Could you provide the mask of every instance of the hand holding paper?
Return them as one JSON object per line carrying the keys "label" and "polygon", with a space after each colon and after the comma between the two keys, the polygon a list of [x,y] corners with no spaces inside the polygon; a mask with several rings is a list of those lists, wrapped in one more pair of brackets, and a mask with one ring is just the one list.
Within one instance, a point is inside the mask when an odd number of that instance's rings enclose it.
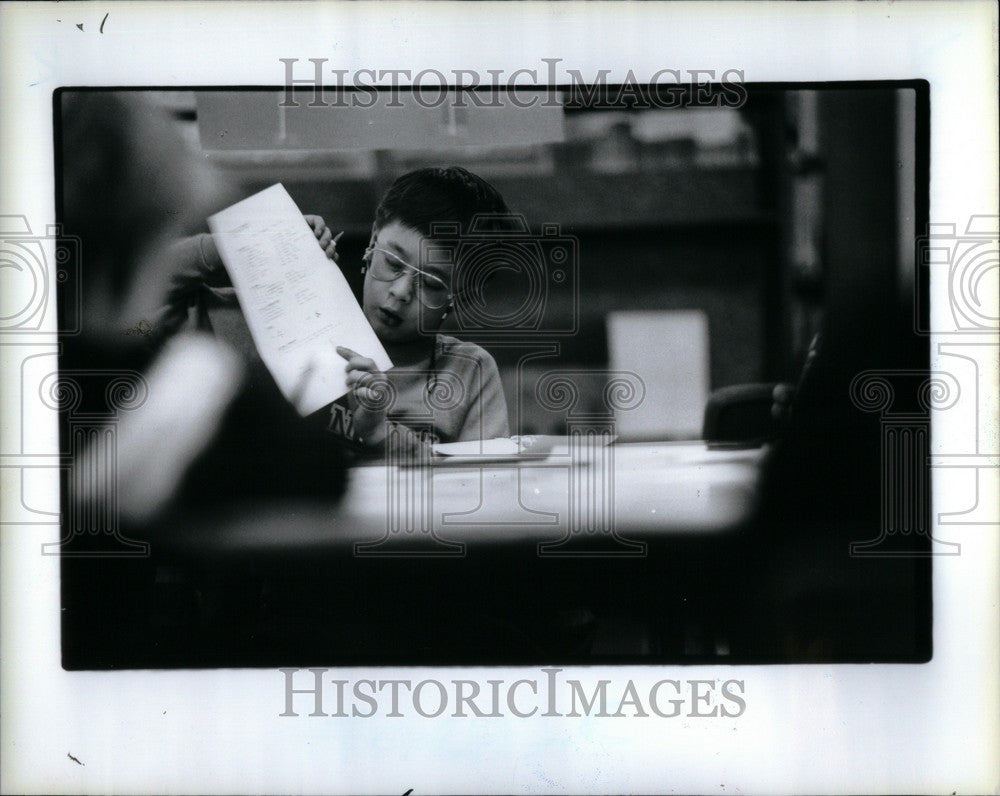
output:
{"label": "hand holding paper", "polygon": [[[339,269],[331,266],[324,249],[317,246],[315,233],[281,184],[276,184],[208,218],[218,251],[232,279],[256,347],[283,394],[303,417],[323,407],[348,392],[347,375],[335,348],[341,345],[372,359],[380,371],[388,370],[393,365]],[[331,236],[326,248],[335,244]]]}

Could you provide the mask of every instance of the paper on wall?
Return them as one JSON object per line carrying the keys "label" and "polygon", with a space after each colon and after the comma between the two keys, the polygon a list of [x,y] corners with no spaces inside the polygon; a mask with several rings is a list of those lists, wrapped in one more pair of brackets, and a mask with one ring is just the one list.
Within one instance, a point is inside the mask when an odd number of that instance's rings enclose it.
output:
{"label": "paper on wall", "polygon": [[337,345],[346,347],[372,359],[383,372],[393,365],[338,267],[327,258],[293,199],[280,182],[211,216],[208,221],[217,248],[230,275],[258,352],[284,395],[303,417],[322,408],[347,392],[345,362],[336,352]]}

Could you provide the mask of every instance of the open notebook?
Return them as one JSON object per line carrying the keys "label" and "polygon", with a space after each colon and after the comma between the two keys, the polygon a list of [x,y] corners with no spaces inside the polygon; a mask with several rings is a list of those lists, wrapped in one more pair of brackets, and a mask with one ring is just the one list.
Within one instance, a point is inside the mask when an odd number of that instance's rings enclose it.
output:
{"label": "open notebook", "polygon": [[[455,463],[467,461],[498,461],[524,459],[530,459],[552,455],[569,455],[570,437],[547,435],[527,435],[485,440],[473,440],[449,443],[439,443],[432,446],[432,451],[444,461]],[[610,444],[616,438],[612,436],[603,440],[604,444]]]}

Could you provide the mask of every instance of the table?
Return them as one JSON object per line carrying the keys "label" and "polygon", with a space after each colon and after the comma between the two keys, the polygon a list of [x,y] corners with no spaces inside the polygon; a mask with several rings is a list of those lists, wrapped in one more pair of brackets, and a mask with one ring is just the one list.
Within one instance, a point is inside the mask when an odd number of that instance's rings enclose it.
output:
{"label": "table", "polygon": [[768,449],[711,449],[702,442],[622,443],[591,448],[583,457],[556,452],[536,459],[437,460],[417,467],[375,464],[352,468],[346,494],[338,505],[266,505],[249,507],[220,522],[217,517],[182,528],[173,527],[152,541],[170,549],[195,548],[200,555],[346,553],[351,555],[460,556],[473,547],[535,545],[541,555],[642,555],[645,541],[671,537],[704,537],[724,534],[741,526],[752,510],[759,469]]}
{"label": "table", "polygon": [[[438,460],[411,467],[382,463],[354,467],[340,502],[248,500],[210,512],[188,510],[148,531],[155,583],[131,591],[132,614],[114,621],[102,614],[75,619],[81,645],[70,667],[251,666],[301,665],[305,662],[344,665],[474,665],[691,660],[690,637],[695,630],[705,637],[696,654],[714,656],[711,630],[742,588],[738,579],[759,471],[767,449],[713,449],[700,442],[596,444],[531,458]],[[115,627],[93,645],[93,627]],[[96,573],[91,586],[106,588]]]}

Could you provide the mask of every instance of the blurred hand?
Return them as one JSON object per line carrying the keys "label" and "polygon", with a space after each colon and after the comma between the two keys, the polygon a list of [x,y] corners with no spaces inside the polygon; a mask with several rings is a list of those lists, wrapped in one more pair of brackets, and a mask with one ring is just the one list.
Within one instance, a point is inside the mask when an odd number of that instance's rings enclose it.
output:
{"label": "blurred hand", "polygon": [[339,262],[339,256],[337,250],[337,242],[343,234],[343,231],[334,237],[331,231],[322,217],[317,215],[304,214],[304,218],[312,230],[321,248],[329,259],[335,262]]}
{"label": "blurred hand", "polygon": [[795,389],[793,385],[785,383],[779,383],[773,388],[771,413],[773,418],[780,422],[787,420],[791,413],[792,409],[792,405],[795,395]]}

